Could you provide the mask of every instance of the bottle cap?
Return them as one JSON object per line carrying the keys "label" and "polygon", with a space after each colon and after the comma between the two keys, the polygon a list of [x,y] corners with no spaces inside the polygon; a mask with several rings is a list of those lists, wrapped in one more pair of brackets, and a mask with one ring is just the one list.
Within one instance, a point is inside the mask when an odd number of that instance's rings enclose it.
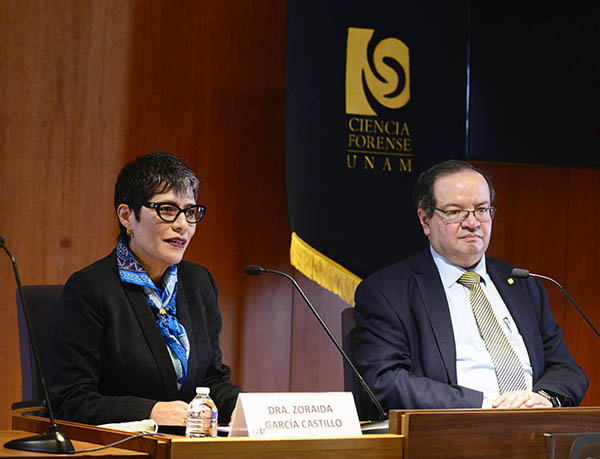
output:
{"label": "bottle cap", "polygon": [[210,393],[210,388],[208,387],[197,387],[196,390],[196,394],[200,394],[207,395]]}

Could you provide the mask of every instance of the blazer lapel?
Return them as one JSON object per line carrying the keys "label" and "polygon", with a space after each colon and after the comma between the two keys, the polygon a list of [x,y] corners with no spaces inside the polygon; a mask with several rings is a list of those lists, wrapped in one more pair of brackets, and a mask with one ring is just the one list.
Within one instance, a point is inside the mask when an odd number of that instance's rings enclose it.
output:
{"label": "blazer lapel", "polygon": [[[180,394],[181,399],[186,400],[191,400],[195,395],[195,387],[196,375],[198,367],[197,362],[198,360],[195,355],[196,349],[196,337],[193,331],[193,325],[191,319],[187,297],[183,283],[178,281],[178,289],[176,302],[177,312],[177,319],[186,331],[188,337],[190,348],[188,359],[186,378],[185,382]],[[179,272],[179,279],[181,280],[183,276]],[[181,270],[181,266],[177,269]]]}
{"label": "blazer lapel", "polygon": [[164,339],[160,332],[153,314],[142,289],[138,286],[132,284],[124,283],[123,288],[140,325],[147,342],[148,346],[156,361],[157,366],[162,378],[167,396],[169,400],[174,400],[179,398],[176,383],[177,377]]}
{"label": "blazer lapel", "polygon": [[529,310],[523,306],[527,303],[522,294],[522,289],[518,288],[518,283],[511,277],[511,273],[508,269],[504,269],[499,265],[493,262],[493,260],[487,259],[487,270],[510,313],[523,339],[526,348],[528,352],[535,380],[535,376],[540,369],[536,367],[536,360],[530,351],[535,348],[532,328],[528,325],[532,322],[526,316]]}
{"label": "blazer lapel", "polygon": [[434,335],[438,351],[441,355],[444,363],[447,376],[450,384],[457,384],[456,363],[456,353],[454,335],[448,303],[438,271],[428,249],[417,258],[417,272],[415,277],[423,302],[423,307],[429,319]]}

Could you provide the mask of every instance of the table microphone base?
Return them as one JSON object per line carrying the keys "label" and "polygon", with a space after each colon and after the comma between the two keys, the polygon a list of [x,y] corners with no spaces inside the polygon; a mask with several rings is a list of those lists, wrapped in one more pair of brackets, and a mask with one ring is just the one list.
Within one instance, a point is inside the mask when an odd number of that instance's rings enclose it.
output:
{"label": "table microphone base", "polygon": [[74,451],[74,447],[69,439],[62,435],[57,426],[54,430],[51,426],[49,433],[35,436],[12,440],[4,444],[5,448],[28,451],[51,453],[64,453]]}
{"label": "table microphone base", "polygon": [[389,433],[389,420],[380,420],[378,421],[368,421],[361,424],[361,430],[363,434],[385,434]]}

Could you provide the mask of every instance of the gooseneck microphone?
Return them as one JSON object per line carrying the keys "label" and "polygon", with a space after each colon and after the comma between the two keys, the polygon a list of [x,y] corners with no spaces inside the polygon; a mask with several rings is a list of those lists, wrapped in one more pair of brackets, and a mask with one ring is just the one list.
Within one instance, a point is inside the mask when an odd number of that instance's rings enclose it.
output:
{"label": "gooseneck microphone", "polygon": [[304,292],[293,277],[283,272],[265,268],[255,265],[249,265],[245,267],[245,273],[249,275],[259,275],[263,273],[272,273],[282,276],[291,281],[294,286],[329,337],[345,361],[349,366],[365,391],[379,412],[379,421],[370,421],[360,426],[364,433],[388,433],[388,416],[368,385],[367,384],[348,356],[344,351],[329,329],[312,304]]}
{"label": "gooseneck microphone", "polygon": [[596,328],[566,291],[557,281],[549,277],[542,275],[530,273],[527,269],[515,268],[512,271],[512,276],[516,278],[523,278],[534,277],[544,279],[552,283],[557,286],[568,300],[574,307],[592,329],[596,335],[596,336],[600,338],[600,334]]}
{"label": "gooseneck microphone", "polygon": [[32,351],[34,356],[44,393],[50,424],[48,433],[40,435],[13,440],[3,444],[6,448],[29,451],[52,453],[64,453],[73,452],[74,448],[70,440],[63,435],[58,425],[56,424],[45,378],[33,329],[31,323],[27,306],[25,300],[15,258],[11,254],[6,246],[4,239],[0,235],[0,246],[8,255],[11,260],[16,281],[18,293],[26,322]]}

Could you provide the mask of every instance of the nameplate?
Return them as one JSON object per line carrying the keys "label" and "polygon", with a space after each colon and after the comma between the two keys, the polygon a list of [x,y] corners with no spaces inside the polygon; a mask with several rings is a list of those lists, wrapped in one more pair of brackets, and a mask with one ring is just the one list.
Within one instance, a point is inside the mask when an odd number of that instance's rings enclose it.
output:
{"label": "nameplate", "polygon": [[353,397],[349,392],[305,393],[239,393],[232,417],[230,437],[242,436],[271,438],[296,437],[353,436],[362,434]]}

